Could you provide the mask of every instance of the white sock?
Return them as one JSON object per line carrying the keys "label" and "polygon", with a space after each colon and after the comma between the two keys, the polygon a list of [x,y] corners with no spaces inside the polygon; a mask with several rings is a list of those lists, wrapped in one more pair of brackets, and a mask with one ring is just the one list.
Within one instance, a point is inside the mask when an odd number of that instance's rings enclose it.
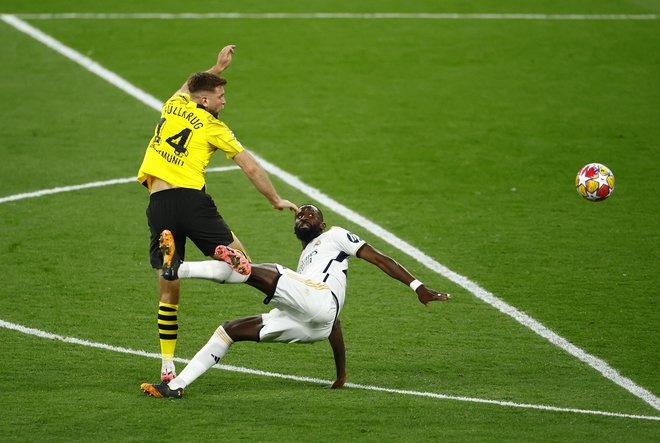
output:
{"label": "white sock", "polygon": [[162,360],[161,371],[161,375],[165,374],[167,373],[176,374],[175,366],[173,360],[171,359],[164,359]]}
{"label": "white sock", "polygon": [[182,262],[178,270],[178,278],[196,278],[212,280],[221,283],[242,283],[246,281],[248,277],[234,271],[230,265],[222,261],[214,260],[194,262]]}
{"label": "white sock", "polygon": [[220,326],[206,344],[194,357],[190,362],[177,377],[168,383],[169,387],[174,390],[181,388],[185,388],[214,365],[219,362],[233,343],[233,341],[227,334],[222,326]]}

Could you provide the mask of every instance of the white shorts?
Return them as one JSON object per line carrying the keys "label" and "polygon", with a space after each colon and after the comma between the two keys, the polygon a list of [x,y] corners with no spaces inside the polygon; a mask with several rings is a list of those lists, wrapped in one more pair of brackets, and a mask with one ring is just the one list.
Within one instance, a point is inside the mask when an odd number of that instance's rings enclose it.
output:
{"label": "white shorts", "polygon": [[268,304],[276,307],[269,312],[262,315],[263,327],[259,334],[261,342],[273,342],[302,343],[319,341],[325,339],[329,336],[338,313],[338,302],[328,286],[324,283],[314,282],[291,270],[277,265],[278,270],[281,274],[274,295]]}

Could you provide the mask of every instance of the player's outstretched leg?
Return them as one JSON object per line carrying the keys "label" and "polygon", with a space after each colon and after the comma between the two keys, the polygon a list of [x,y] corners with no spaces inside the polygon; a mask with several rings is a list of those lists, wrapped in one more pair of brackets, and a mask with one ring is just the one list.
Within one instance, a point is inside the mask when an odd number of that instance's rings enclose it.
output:
{"label": "player's outstretched leg", "polygon": [[159,239],[159,245],[161,253],[163,257],[163,263],[161,273],[163,278],[169,281],[173,281],[178,279],[177,272],[180,262],[175,256],[176,249],[173,234],[168,230],[166,229],[161,232]]}
{"label": "player's outstretched leg", "polygon": [[140,387],[142,391],[151,396],[159,398],[181,398],[183,395],[183,389],[181,388],[174,390],[169,387],[167,383],[155,384],[143,383]]}
{"label": "player's outstretched leg", "polygon": [[251,266],[246,257],[233,249],[224,245],[218,245],[215,251],[214,258],[220,261],[223,261],[230,265],[234,271],[244,276],[250,275],[251,271]]}
{"label": "player's outstretched leg", "polygon": [[[223,326],[219,326],[210,338],[205,346],[201,348],[178,376],[168,383],[155,384],[143,383],[140,387],[143,391],[155,397],[164,398],[164,397],[177,398],[183,396],[183,390],[200,376],[222,359],[230,348],[234,341]],[[235,329],[242,333],[235,336],[238,341],[250,340],[258,342],[262,319],[262,315],[255,316],[228,322]]]}

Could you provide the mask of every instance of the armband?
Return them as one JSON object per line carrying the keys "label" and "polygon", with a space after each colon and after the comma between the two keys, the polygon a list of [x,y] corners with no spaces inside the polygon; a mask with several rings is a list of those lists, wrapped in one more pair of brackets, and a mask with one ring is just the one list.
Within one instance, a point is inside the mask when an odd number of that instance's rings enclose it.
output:
{"label": "armband", "polygon": [[423,285],[424,284],[420,281],[416,279],[409,284],[409,285],[412,290],[416,292],[416,291],[419,287]]}

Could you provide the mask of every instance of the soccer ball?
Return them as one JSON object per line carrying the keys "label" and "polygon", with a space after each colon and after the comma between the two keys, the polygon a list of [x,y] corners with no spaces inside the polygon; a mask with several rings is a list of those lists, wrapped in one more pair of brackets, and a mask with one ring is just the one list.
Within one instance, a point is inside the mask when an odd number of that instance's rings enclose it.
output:
{"label": "soccer ball", "polygon": [[610,196],[614,189],[615,179],[613,174],[610,169],[603,165],[598,163],[589,163],[579,170],[576,179],[576,188],[578,193],[587,200],[594,201],[600,201],[604,200]]}

